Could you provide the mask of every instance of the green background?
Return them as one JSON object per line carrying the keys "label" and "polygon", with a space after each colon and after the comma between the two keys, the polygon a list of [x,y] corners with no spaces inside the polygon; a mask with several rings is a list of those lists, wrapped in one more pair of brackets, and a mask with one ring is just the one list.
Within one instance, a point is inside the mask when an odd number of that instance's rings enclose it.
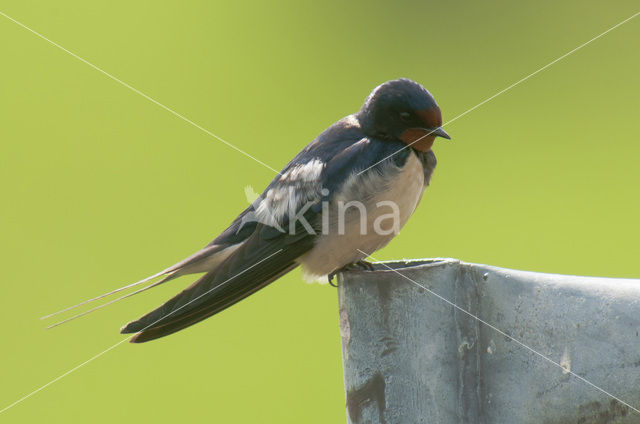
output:
{"label": "green background", "polygon": [[[246,206],[244,187],[250,185],[260,192],[275,174],[1,16],[0,15],[0,159],[2,259],[0,409],[122,339],[118,327],[161,303],[188,283],[187,277],[49,332],[38,317],[158,271],[205,245]],[[1,1],[1,10],[277,169],[330,123],[357,110],[370,90],[383,81],[403,76],[418,80],[434,94],[447,121],[638,11],[638,1],[434,2],[167,2]],[[438,256],[536,271],[639,278],[640,88],[640,16],[446,127],[455,141],[435,144],[439,166],[422,204],[398,238],[375,257],[382,259]],[[1,422],[136,422],[341,423],[345,418],[336,289],[303,283],[297,270],[265,290],[216,317],[173,336],[144,345],[123,344],[1,415]],[[425,297],[425,309],[439,300]]]}

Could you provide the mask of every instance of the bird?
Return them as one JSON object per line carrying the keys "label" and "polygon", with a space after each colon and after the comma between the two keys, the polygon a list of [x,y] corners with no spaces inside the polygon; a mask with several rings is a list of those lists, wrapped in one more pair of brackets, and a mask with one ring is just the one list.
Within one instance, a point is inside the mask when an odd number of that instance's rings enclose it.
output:
{"label": "bird", "polygon": [[143,280],[82,303],[92,301],[158,277],[163,279],[116,300],[135,294],[187,274],[204,274],[188,287],[156,309],[122,327],[121,334],[134,334],[130,342],[141,343],[167,336],[215,315],[268,285],[300,265],[305,279],[331,282],[339,272],[356,268],[373,269],[365,258],[389,243],[398,233],[415,210],[430,182],[437,161],[432,147],[436,138],[451,139],[442,127],[442,113],[431,93],[420,84],[406,77],[381,83],[367,96],[360,110],[332,124],[305,147],[279,172],[262,193],[221,234],[199,251],[170,267]]}

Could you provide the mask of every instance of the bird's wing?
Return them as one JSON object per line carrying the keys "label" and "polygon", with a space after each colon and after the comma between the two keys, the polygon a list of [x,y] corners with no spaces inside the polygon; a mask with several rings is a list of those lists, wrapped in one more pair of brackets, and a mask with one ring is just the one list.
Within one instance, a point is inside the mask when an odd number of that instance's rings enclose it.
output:
{"label": "bird's wing", "polygon": [[[262,288],[297,266],[296,259],[312,248],[320,230],[322,202],[333,195],[348,177],[371,166],[393,148],[386,143],[372,144],[360,134],[347,131],[335,131],[327,137],[320,136],[291,161],[266,189],[252,211],[239,216],[230,227],[211,243],[211,245],[238,243],[239,247],[218,266],[207,273],[182,292],[155,310],[123,327],[122,333],[139,333],[130,341],[141,342],[152,340],[172,333],[194,324],[223,310]],[[330,193],[323,192],[322,188],[328,188]]]}
{"label": "bird's wing", "polygon": [[[297,266],[297,259],[313,247],[321,224],[321,204],[328,195],[322,192],[322,188],[339,189],[340,184],[350,176],[375,164],[387,150],[381,152],[375,143],[372,147],[368,139],[362,139],[328,155],[322,155],[312,151],[284,170],[277,180],[268,187],[256,209],[255,217],[258,221],[249,237],[226,259],[217,267],[203,276],[186,289],[160,307],[137,320],[129,323],[122,328],[122,333],[139,333],[132,338],[131,342],[144,342],[168,335],[201,321],[227,308],[264,287]],[[220,243],[230,236],[223,234],[212,243]],[[293,219],[300,214],[304,219]],[[387,148],[385,144],[379,144],[383,149]],[[231,225],[238,230],[243,228]]]}
{"label": "bird's wing", "polygon": [[129,323],[122,328],[121,333],[139,333],[130,340],[134,342],[145,342],[173,333],[198,322],[227,308],[267,285],[279,277],[297,266],[295,259],[312,247],[315,237],[303,231],[298,234],[281,233],[275,236],[272,228],[260,224],[258,228],[251,237],[217,268],[207,273],[186,289],[160,307],[137,320]]}

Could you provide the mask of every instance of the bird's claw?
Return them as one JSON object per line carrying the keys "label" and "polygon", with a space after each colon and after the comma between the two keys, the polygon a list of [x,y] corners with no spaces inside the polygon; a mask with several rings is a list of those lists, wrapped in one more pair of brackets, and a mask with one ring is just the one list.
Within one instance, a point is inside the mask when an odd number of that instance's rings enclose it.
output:
{"label": "bird's claw", "polygon": [[364,260],[360,260],[353,264],[354,266],[366,271],[374,271],[375,269],[373,263]]}
{"label": "bird's claw", "polygon": [[328,280],[329,284],[333,287],[338,287],[338,285],[333,283],[333,281],[337,274],[345,271],[356,270],[374,271],[374,265],[370,262],[364,260],[360,260],[354,263],[349,264],[332,272],[328,276]]}

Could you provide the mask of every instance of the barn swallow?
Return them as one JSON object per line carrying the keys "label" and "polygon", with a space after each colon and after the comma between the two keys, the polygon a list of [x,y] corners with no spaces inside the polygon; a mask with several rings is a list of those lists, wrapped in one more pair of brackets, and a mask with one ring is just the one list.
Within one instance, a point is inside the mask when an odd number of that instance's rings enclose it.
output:
{"label": "barn swallow", "polygon": [[229,307],[266,286],[300,265],[306,278],[314,279],[331,277],[340,271],[356,266],[368,266],[362,259],[388,244],[407,221],[419,203],[436,165],[436,158],[431,148],[436,137],[451,139],[442,128],[442,114],[433,97],[423,86],[409,79],[398,79],[383,83],[372,91],[359,111],[336,122],[323,132],[288,163],[253,204],[242,212],[222,233],[204,248],[180,262],[136,284],[161,276],[161,280],[135,293],[187,274],[205,273],[186,289],[156,309],[122,327],[121,333],[137,333],[129,341],[139,343],[163,337],[195,324]]}

